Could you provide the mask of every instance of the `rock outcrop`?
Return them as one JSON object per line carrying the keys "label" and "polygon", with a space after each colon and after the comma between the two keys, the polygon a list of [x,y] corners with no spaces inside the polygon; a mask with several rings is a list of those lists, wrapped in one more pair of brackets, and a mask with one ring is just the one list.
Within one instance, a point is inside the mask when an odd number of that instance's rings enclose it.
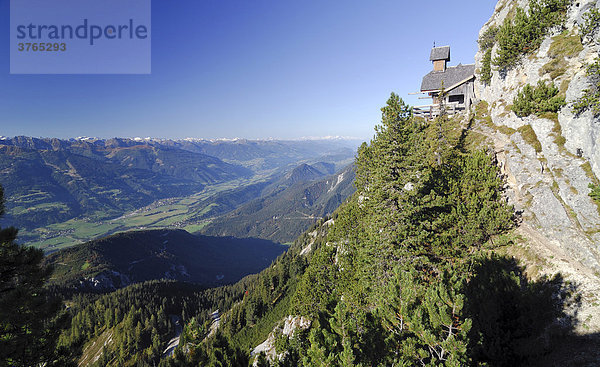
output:
{"label": "rock outcrop", "polygon": [[[265,353],[267,359],[272,362],[280,360],[284,357],[285,353],[277,353],[276,346],[276,338],[283,337],[292,338],[297,330],[304,330],[310,327],[312,321],[303,316],[291,316],[291,315],[283,320],[282,324],[277,326],[269,335],[267,339],[252,350],[252,355],[255,356],[261,353]],[[253,365],[256,366],[258,361],[256,358]]]}
{"label": "rock outcrop", "polygon": [[86,291],[113,291],[127,286],[133,283],[128,276],[119,272],[111,270],[105,270],[92,277],[87,277],[83,278],[79,281],[80,285],[78,289]]}
{"label": "rock outcrop", "polygon": [[[521,246],[522,258],[538,275],[560,273],[576,285],[582,296],[582,305],[576,317],[579,322],[577,330],[583,333],[600,332],[600,222],[599,207],[589,196],[590,189],[588,185],[600,176],[600,147],[596,143],[600,134],[600,121],[589,112],[576,116],[568,104],[581,96],[583,90],[589,87],[585,66],[598,56],[600,41],[598,31],[593,38],[567,51],[557,43],[569,36],[575,44],[580,41],[579,28],[583,16],[591,7],[600,7],[599,0],[575,0],[569,8],[564,26],[551,29],[536,53],[522,57],[518,65],[503,73],[493,71],[490,85],[485,85],[479,80],[476,84],[476,95],[482,101],[478,107],[476,130],[490,138],[500,165],[507,179],[509,199],[522,214],[522,223],[518,231],[526,240]],[[526,84],[536,85],[539,80],[553,81],[566,96],[567,105],[560,110],[557,117],[541,118],[533,115],[523,118],[518,117],[510,108],[517,93]],[[506,17],[514,13],[516,7],[527,8],[529,0],[500,0],[494,14],[481,30],[480,36],[490,27],[501,25]],[[476,68],[481,71],[484,52],[476,54]]]}

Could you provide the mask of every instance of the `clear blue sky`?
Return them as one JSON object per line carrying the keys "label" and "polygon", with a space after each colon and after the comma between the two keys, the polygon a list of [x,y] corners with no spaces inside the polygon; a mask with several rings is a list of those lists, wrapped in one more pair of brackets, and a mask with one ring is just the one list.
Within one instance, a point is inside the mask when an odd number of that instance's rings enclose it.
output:
{"label": "clear blue sky", "polygon": [[493,12],[496,0],[428,1],[371,0],[305,0],[301,1],[263,0],[152,0],[152,75],[9,75],[9,0],[0,0],[1,53],[0,64],[0,135],[9,136],[22,135],[66,138],[81,136],[112,137],[221,138],[289,138],[335,135],[369,138],[380,118],[380,109],[392,90],[412,104],[425,103],[407,94],[419,90],[422,76],[430,71],[429,53],[433,43],[452,46],[452,64],[473,62],[478,31]]}

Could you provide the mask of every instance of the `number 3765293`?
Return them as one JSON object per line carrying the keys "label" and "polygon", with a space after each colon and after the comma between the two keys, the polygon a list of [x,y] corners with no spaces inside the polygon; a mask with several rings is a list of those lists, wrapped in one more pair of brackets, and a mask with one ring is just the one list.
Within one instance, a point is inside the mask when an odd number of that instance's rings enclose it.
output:
{"label": "number 3765293", "polygon": [[67,47],[66,43],[18,43],[18,51],[23,52],[27,52],[31,51],[36,52],[49,52],[66,51]]}

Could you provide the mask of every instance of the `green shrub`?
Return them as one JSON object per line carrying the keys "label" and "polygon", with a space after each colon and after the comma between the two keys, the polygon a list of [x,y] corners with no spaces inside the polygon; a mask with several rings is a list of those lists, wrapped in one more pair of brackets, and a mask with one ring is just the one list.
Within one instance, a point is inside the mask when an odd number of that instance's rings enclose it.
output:
{"label": "green shrub", "polygon": [[584,90],[584,95],[577,100],[572,104],[573,112],[578,115],[588,110],[591,110],[595,116],[600,116],[600,90],[599,86],[600,80],[600,57],[597,57],[594,63],[587,66],[586,74],[590,78],[591,88]]}
{"label": "green shrub", "polygon": [[541,44],[543,37],[551,27],[561,24],[564,20],[565,14],[571,0],[530,0],[530,7],[528,11],[518,8],[513,20],[506,18],[503,24],[499,29],[496,36],[498,44],[498,49],[497,54],[492,63],[503,71],[516,65],[522,55],[533,52],[538,49]]}
{"label": "green shrub", "polygon": [[485,54],[482,61],[482,67],[480,75],[481,80],[487,85],[489,85],[491,81],[492,77],[491,65],[492,51],[491,49],[488,49]]}
{"label": "green shrub", "polygon": [[491,26],[481,35],[478,41],[479,46],[482,51],[486,51],[491,49],[494,45],[496,41],[496,36],[498,32],[498,27],[496,26]]}
{"label": "green shrub", "polygon": [[524,10],[518,8],[513,22],[506,18],[497,35],[498,47],[497,54],[493,61],[494,65],[501,69],[505,69],[514,66],[522,55],[530,51],[531,46],[535,36],[534,32],[529,30],[528,18]]}
{"label": "green shrub", "polygon": [[284,334],[280,331],[276,334],[275,339],[275,348],[277,353],[282,353],[286,351],[289,347],[289,345],[290,345],[288,336]]}
{"label": "green shrub", "polygon": [[587,110],[591,110],[595,116],[600,116],[600,92],[597,91],[594,93],[589,90],[585,90],[583,96],[574,102],[573,106],[574,114],[579,115]]}
{"label": "green shrub", "polygon": [[596,202],[600,203],[600,187],[599,185],[591,184],[591,182],[588,186],[591,190],[591,192],[589,194],[590,197]]}
{"label": "green shrub", "polygon": [[529,12],[530,16],[536,20],[535,22],[545,29],[562,23],[568,8],[573,1],[571,0],[530,0],[530,8]]}
{"label": "green shrub", "polygon": [[513,101],[513,105],[512,110],[520,117],[524,117],[533,113],[539,115],[545,112],[556,112],[565,104],[565,100],[564,96],[559,95],[559,90],[553,83],[547,84],[543,81],[540,80],[535,88],[528,84],[519,92]]}
{"label": "green shrub", "polygon": [[591,37],[596,31],[600,26],[600,9],[593,7],[583,16],[583,24],[581,24],[581,31],[582,37]]}
{"label": "green shrub", "polygon": [[594,61],[594,63],[590,64],[586,67],[586,73],[589,77],[596,78],[595,82],[599,81],[597,80],[600,76],[600,57],[597,57]]}

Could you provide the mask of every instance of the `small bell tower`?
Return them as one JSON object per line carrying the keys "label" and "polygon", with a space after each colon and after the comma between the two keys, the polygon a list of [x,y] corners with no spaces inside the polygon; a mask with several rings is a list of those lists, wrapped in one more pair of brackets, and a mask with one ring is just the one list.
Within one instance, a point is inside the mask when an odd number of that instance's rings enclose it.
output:
{"label": "small bell tower", "polygon": [[450,60],[450,46],[444,46],[440,47],[433,47],[430,55],[430,59],[433,63],[433,71],[440,72],[445,72],[447,68],[447,64]]}

